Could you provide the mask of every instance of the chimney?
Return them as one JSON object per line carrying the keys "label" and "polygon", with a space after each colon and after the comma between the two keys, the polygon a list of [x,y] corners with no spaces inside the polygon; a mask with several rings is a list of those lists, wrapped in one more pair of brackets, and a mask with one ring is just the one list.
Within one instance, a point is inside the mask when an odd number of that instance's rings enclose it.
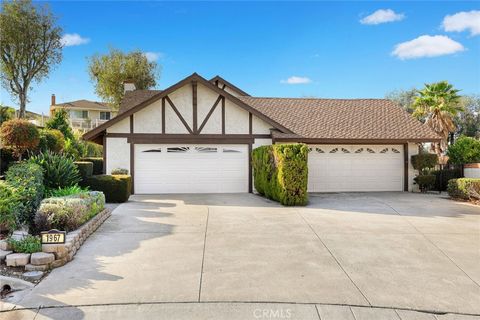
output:
{"label": "chimney", "polygon": [[125,80],[124,82],[123,80],[124,89],[124,93],[128,91],[132,91],[136,90],[135,84],[133,80]]}
{"label": "chimney", "polygon": [[56,99],[55,94],[52,94],[51,97],[51,105],[55,105],[56,103]]}

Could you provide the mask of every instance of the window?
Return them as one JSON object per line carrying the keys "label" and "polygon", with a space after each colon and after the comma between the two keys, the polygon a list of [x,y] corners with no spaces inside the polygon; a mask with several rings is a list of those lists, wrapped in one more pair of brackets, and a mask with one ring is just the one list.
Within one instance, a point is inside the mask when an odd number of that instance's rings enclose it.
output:
{"label": "window", "polygon": [[191,148],[187,147],[170,147],[168,148],[167,149],[167,153],[184,153],[186,152]]}
{"label": "window", "polygon": [[73,119],[87,119],[88,117],[88,111],[86,110],[70,110],[70,117]]}
{"label": "window", "polygon": [[100,112],[100,120],[110,120],[111,118],[111,113],[109,112]]}

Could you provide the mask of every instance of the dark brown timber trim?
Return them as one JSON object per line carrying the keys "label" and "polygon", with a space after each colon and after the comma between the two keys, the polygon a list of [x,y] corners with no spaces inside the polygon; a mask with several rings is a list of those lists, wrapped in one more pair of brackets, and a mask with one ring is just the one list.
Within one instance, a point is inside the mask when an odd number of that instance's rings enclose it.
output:
{"label": "dark brown timber trim", "polygon": [[225,118],[226,120],[225,113],[225,97],[222,97],[222,106],[221,104],[222,110],[222,133],[224,136],[225,132]]}
{"label": "dark brown timber trim", "polygon": [[406,144],[403,144],[404,154],[404,191],[408,192],[409,183],[408,179],[409,177],[408,173],[409,165],[409,158],[408,147],[408,143],[404,143]]}
{"label": "dark brown timber trim", "polygon": [[192,97],[193,115],[193,132],[194,134],[198,134],[197,125],[197,83],[196,81],[192,81]]}
{"label": "dark brown timber trim", "polygon": [[251,135],[253,131],[253,120],[252,113],[249,113],[249,134]]}
{"label": "dark brown timber trim", "polygon": [[162,124],[162,132],[164,135],[165,131],[165,122],[166,124],[165,117],[165,98],[162,98],[162,120],[161,118]]}
{"label": "dark brown timber trim", "polygon": [[191,129],[186,121],[178,110],[174,104],[168,96],[165,97],[165,98],[171,107],[183,124],[190,134],[194,134],[193,133],[192,129]]}
{"label": "dark brown timber trim", "polygon": [[135,144],[132,142],[130,142],[130,173],[132,181],[132,189],[131,191],[133,195],[135,192],[135,165],[134,160]]}
{"label": "dark brown timber trim", "polygon": [[252,175],[252,144],[249,144],[248,147],[248,192],[251,193],[253,192],[252,183],[253,178]]}
{"label": "dark brown timber trim", "polygon": [[106,135],[103,135],[103,174],[107,174],[106,169],[107,154],[107,150]]}
{"label": "dark brown timber trim", "polygon": [[134,114],[130,115],[130,133],[132,133],[133,135],[134,131],[134,115],[132,115]]}
{"label": "dark brown timber trim", "polygon": [[216,108],[218,104],[222,99],[222,96],[219,96],[212,107],[209,111],[201,125],[199,129],[198,128],[198,133],[200,133],[208,121],[211,115],[212,115]]}

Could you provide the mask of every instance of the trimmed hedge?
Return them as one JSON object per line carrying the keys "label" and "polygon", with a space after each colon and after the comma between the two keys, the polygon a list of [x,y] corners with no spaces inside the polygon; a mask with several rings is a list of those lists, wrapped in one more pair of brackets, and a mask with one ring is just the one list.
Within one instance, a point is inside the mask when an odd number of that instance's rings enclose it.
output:
{"label": "trimmed hedge", "polygon": [[449,180],[454,179],[461,178],[462,176],[462,171],[459,167],[458,169],[446,169],[433,171],[430,173],[436,176],[435,183],[435,190],[440,191],[446,191],[447,189]]}
{"label": "trimmed hedge", "polygon": [[91,157],[88,157],[80,159],[80,161],[85,162],[92,162],[93,164],[93,175],[99,175],[104,174],[103,169],[103,158]]}
{"label": "trimmed hedge", "polygon": [[122,203],[128,201],[131,194],[132,185],[132,181],[131,176],[127,175],[93,175],[82,182],[82,186],[88,187],[92,190],[102,191],[105,195],[107,203]]}
{"label": "trimmed hedge", "polygon": [[43,172],[41,167],[37,164],[25,162],[13,164],[6,173],[6,182],[17,190],[16,195],[20,203],[15,208],[16,219],[18,224],[26,224],[32,227],[33,223],[33,218],[38,207],[43,197],[44,192],[43,177]]}
{"label": "trimmed hedge", "polygon": [[49,198],[43,200],[35,216],[35,225],[38,231],[44,231],[52,229],[53,228],[69,232],[76,229],[89,220],[105,208],[105,195],[101,192],[93,191],[70,196]]}
{"label": "trimmed hedge", "polygon": [[460,178],[458,179],[451,179],[448,184],[448,194],[453,198],[457,198],[465,200],[475,199],[480,201],[480,179],[464,178]]}
{"label": "trimmed hedge", "polygon": [[252,151],[252,162],[254,173],[254,181],[255,189],[261,194],[284,205],[306,205],[308,201],[307,185],[308,181],[308,147],[304,144],[277,144],[273,145],[263,146],[257,148]]}
{"label": "trimmed hedge", "polygon": [[78,169],[82,181],[92,176],[93,174],[93,170],[94,166],[92,162],[86,161],[78,161],[74,162]]}

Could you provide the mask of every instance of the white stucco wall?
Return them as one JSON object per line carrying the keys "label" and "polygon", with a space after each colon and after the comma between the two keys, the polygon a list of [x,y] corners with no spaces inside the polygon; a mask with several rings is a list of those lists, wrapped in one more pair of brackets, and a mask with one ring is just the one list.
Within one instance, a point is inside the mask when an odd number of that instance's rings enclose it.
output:
{"label": "white stucco wall", "polygon": [[161,100],[158,100],[134,114],[134,133],[162,133],[162,113]]}
{"label": "white stucco wall", "polygon": [[225,105],[225,134],[249,134],[249,112],[242,108],[236,105],[227,99],[226,98]]}
{"label": "white stucco wall", "polygon": [[106,174],[110,174],[112,169],[119,168],[126,169],[130,171],[130,145],[127,141],[127,138],[107,138],[106,141],[107,144],[106,149]]}
{"label": "white stucco wall", "polygon": [[[197,117],[198,129],[205,119],[207,115],[217,100],[219,96],[219,94],[206,87],[201,84],[197,84]],[[211,115],[203,129],[202,128],[201,134],[222,134],[221,100],[217,105],[214,111]]]}
{"label": "white stucco wall", "polygon": [[131,118],[127,117],[116,123],[110,127],[107,128],[107,133],[129,133],[130,131],[130,119]]}
{"label": "white stucco wall", "polygon": [[255,134],[270,134],[270,130],[272,127],[271,125],[267,123],[263,120],[253,115],[252,124],[252,133]]}
{"label": "white stucco wall", "polygon": [[411,161],[411,157],[412,155],[416,155],[419,153],[419,149],[417,143],[408,143],[408,159],[409,163],[408,168],[408,191],[410,192],[414,191],[418,191],[418,185],[414,185],[414,178],[418,173],[418,171],[413,168]]}

